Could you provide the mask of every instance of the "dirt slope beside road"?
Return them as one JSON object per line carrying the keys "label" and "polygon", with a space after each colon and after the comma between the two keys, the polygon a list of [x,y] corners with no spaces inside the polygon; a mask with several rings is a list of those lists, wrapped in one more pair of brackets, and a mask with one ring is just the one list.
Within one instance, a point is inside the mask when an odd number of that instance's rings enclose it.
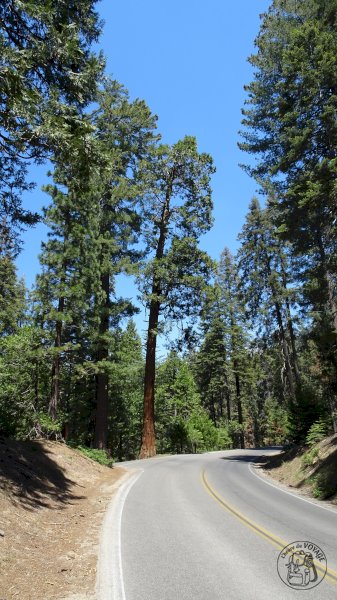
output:
{"label": "dirt slope beside road", "polygon": [[263,459],[257,466],[261,474],[268,475],[282,484],[289,486],[292,490],[315,498],[318,500],[324,500],[337,505],[337,433],[335,435],[328,437],[310,447],[295,447],[271,457]]}
{"label": "dirt slope beside road", "polygon": [[0,598],[6,600],[81,600],[94,598],[98,547],[101,526],[106,508],[125,471],[119,468],[110,469],[100,465],[61,443],[41,441],[33,442],[10,442],[0,439]]}

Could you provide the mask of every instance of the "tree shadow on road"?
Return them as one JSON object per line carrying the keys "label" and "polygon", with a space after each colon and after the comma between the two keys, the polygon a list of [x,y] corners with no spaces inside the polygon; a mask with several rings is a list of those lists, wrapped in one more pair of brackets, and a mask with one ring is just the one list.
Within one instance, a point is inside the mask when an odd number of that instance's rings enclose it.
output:
{"label": "tree shadow on road", "polygon": [[[242,454],[232,454],[225,456],[220,457],[221,460],[250,463],[253,462],[262,466],[270,460],[273,455],[267,453],[267,451],[280,452],[283,448],[280,446],[266,447],[249,448],[245,450],[240,451],[240,449],[237,449],[236,452],[242,452]],[[266,451],[266,454],[261,454],[261,451]],[[279,454],[275,454],[275,458],[279,456]]]}
{"label": "tree shadow on road", "polygon": [[30,511],[41,507],[58,508],[63,505],[70,504],[84,497],[73,493],[74,482],[66,477],[62,469],[53,458],[51,453],[45,445],[37,441],[19,442],[0,438],[0,488],[13,502],[19,504]]}

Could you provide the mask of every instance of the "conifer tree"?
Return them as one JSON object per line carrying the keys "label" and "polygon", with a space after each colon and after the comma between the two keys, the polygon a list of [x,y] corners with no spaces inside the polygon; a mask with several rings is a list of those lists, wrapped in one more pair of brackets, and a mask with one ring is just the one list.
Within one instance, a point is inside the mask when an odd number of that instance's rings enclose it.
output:
{"label": "conifer tree", "polygon": [[130,301],[116,297],[114,283],[117,274],[130,269],[134,261],[139,258],[139,253],[132,250],[132,245],[136,242],[139,220],[135,210],[142,188],[136,180],[138,160],[143,159],[154,140],[155,119],[143,101],[129,102],[128,95],[122,86],[114,81],[107,80],[99,95],[99,105],[87,119],[93,133],[79,140],[74,154],[70,154],[66,147],[55,156],[54,186],[47,188],[55,201],[46,214],[53,227],[52,238],[46,247],[42,259],[46,265],[45,283],[40,279],[39,290],[46,289],[55,330],[52,393],[50,403],[50,414],[55,415],[60,389],[60,356],[63,344],[77,343],[82,349],[83,370],[95,376],[95,446],[103,449],[107,445],[109,401],[109,372],[111,333],[110,329],[117,327],[121,318],[134,312]]}
{"label": "conifer tree", "polygon": [[279,231],[284,239],[290,241],[299,266],[298,270],[303,289],[305,313],[314,319],[313,334],[320,349],[325,376],[329,382],[327,392],[336,404],[337,345],[336,256],[336,156],[337,123],[336,116],[337,88],[337,43],[336,36],[337,14],[335,0],[322,1],[274,0],[264,17],[256,43],[257,53],[249,59],[255,70],[253,82],[247,87],[248,97],[244,111],[242,149],[254,155],[256,162],[247,169],[267,190],[272,182],[275,191],[274,206]]}
{"label": "conifer tree", "polygon": [[108,446],[113,456],[121,460],[137,458],[141,436],[141,428],[143,389],[142,390],[144,364],[141,339],[137,331],[134,321],[130,319],[127,324],[126,329],[122,331],[115,331],[113,335],[113,342],[111,346],[111,355],[109,365],[109,392],[111,409],[110,414],[108,440]]}
{"label": "conifer tree", "polygon": [[[196,354],[194,358],[194,368],[195,376],[200,392],[202,404],[208,412],[213,422],[216,426],[220,426],[222,420],[226,420],[230,421],[232,416],[230,374],[229,376],[229,365],[227,341],[227,330],[222,311],[220,307],[220,302],[215,300],[211,308],[210,301],[209,299],[203,312],[207,312],[207,321],[203,321],[202,327],[204,335],[200,349]],[[214,295],[219,294],[218,288]]]}
{"label": "conifer tree", "polygon": [[241,448],[245,448],[244,433],[243,391],[246,374],[247,364],[247,334],[245,330],[244,310],[242,304],[239,293],[239,279],[238,268],[228,248],[225,248],[221,254],[218,272],[218,284],[221,291],[221,298],[225,320],[227,326],[228,350],[231,372],[235,382],[235,391],[237,414],[237,419],[240,427],[239,436],[239,443]]}
{"label": "conifer tree", "polygon": [[249,316],[254,324],[260,326],[260,330],[271,337],[276,330],[278,337],[283,358],[284,392],[294,403],[296,399],[296,391],[300,384],[294,335],[291,312],[291,299],[285,253],[282,249],[276,234],[276,229],[271,220],[271,212],[267,209],[261,209],[258,200],[254,198],[250,205],[246,222],[239,237],[242,244],[238,253],[242,282],[242,289]]}
{"label": "conifer tree", "polygon": [[160,328],[160,315],[167,320],[187,319],[201,310],[197,299],[201,296],[210,266],[210,261],[206,253],[201,251],[197,245],[200,235],[210,229],[212,204],[209,182],[213,169],[211,157],[207,154],[198,153],[196,140],[192,137],[186,137],[171,147],[161,145],[154,154],[151,167],[145,170],[144,180],[147,191],[143,210],[146,243],[153,255],[147,264],[141,276],[145,283],[142,287],[143,294],[149,313],[144,384],[144,408],[143,435],[140,453],[141,458],[151,457],[156,453],[155,441],[154,408],[156,344]]}
{"label": "conifer tree", "polygon": [[16,254],[11,237],[10,230],[4,221],[0,230],[0,336],[10,334],[15,332],[24,318],[26,306],[26,290],[23,282],[18,280],[16,272],[15,259]]}
{"label": "conifer tree", "polygon": [[38,218],[36,214],[22,208],[21,193],[31,186],[27,183],[27,165],[31,160],[39,162],[53,153],[56,148],[70,143],[81,111],[95,96],[97,82],[104,65],[102,57],[91,50],[92,43],[97,42],[101,27],[93,0],[85,0],[80,2],[56,0],[48,3],[37,0],[12,0],[0,4],[0,44],[2,57],[0,115],[1,124],[0,143],[0,189],[1,213],[5,214],[8,225],[12,225],[14,229],[33,224]]}

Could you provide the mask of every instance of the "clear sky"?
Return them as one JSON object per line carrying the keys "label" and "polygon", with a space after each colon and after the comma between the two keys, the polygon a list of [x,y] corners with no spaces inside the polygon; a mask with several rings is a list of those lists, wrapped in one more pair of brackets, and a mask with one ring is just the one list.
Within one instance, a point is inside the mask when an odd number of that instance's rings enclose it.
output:
{"label": "clear sky", "polygon": [[[253,43],[259,29],[259,17],[269,6],[270,0],[122,0],[118,2],[103,0],[96,5],[105,24],[100,46],[107,58],[107,72],[127,87],[132,98],[138,97],[144,99],[152,111],[159,116],[158,127],[164,143],[173,143],[186,135],[196,135],[200,151],[208,152],[213,156],[217,170],[213,180],[215,222],[213,228],[202,240],[201,246],[217,259],[226,245],[235,253],[237,246],[236,238],[242,226],[249,202],[257,186],[237,165],[247,159],[237,148],[242,108],[245,96],[243,86],[251,80],[252,70],[246,59],[254,50]],[[42,240],[46,235],[45,226],[40,226],[24,234],[24,248],[18,259],[19,275],[24,275],[27,286],[31,286],[39,267],[37,258]],[[48,202],[48,197],[38,189],[45,180],[46,167],[32,168],[32,177],[39,185],[25,200],[35,211]],[[131,284],[121,280],[118,291],[129,296],[134,293]]]}

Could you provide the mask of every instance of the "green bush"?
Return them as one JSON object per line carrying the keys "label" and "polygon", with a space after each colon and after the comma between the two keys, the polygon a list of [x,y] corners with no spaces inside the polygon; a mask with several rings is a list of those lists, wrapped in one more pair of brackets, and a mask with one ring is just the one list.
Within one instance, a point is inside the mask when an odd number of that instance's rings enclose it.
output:
{"label": "green bush", "polygon": [[220,450],[225,449],[231,448],[233,441],[231,435],[229,434],[228,427],[221,427],[217,429],[218,440],[217,441],[217,445]]}
{"label": "green bush", "polygon": [[47,413],[39,412],[41,413],[37,413],[34,419],[34,425],[33,430],[35,430],[37,437],[42,437],[48,439],[56,439],[61,437],[62,425],[62,419],[53,420]]}
{"label": "green bush", "polygon": [[318,448],[314,447],[303,455],[301,459],[302,466],[304,467],[308,467],[313,465],[315,461],[315,458],[317,458],[319,454],[319,452]]}
{"label": "green bush", "polygon": [[76,449],[80,451],[83,455],[97,462],[102,465],[109,466],[107,467],[112,467],[114,462],[113,458],[109,456],[108,452],[106,450],[102,450],[90,448],[83,446],[76,446]]}
{"label": "green bush", "polygon": [[311,446],[317,443],[326,437],[328,433],[328,425],[326,419],[322,418],[314,422],[310,427],[306,436],[306,441],[307,445]]}
{"label": "green bush", "polygon": [[328,473],[319,473],[311,478],[312,488],[312,493],[315,498],[322,500],[326,499],[333,495],[336,491],[336,488],[332,486]]}

